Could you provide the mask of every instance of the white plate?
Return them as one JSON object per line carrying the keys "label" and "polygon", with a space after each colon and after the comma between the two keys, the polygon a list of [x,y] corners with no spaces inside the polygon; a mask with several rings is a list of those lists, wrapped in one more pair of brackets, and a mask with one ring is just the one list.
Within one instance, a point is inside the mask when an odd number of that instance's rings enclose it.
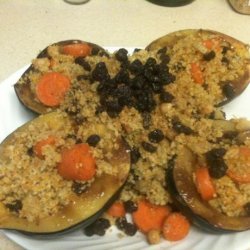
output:
{"label": "white plate", "polygon": [[[112,227],[106,234],[104,237],[95,236],[91,237],[88,237],[83,234],[81,230],[68,234],[64,236],[51,239],[37,239],[23,235],[19,233],[3,231],[6,236],[26,249],[47,250],[54,250],[58,249],[63,250],[77,249],[110,250],[112,249],[121,250],[125,249],[132,250],[146,249],[151,250],[157,249],[172,250],[206,250],[220,250],[224,248],[228,250],[250,250],[250,242],[249,231],[224,235],[213,235],[205,233],[193,227],[187,238],[181,241],[174,243],[172,243],[162,240],[160,244],[153,246],[148,245],[143,234],[138,233],[133,237],[125,236],[121,238],[118,230]],[[27,121],[33,118],[35,116],[20,104],[15,94],[13,86],[27,67],[26,65],[25,67],[16,72],[0,84],[0,142],[10,133]],[[250,103],[250,87],[243,94],[231,103],[227,105],[224,109],[227,114],[227,118],[235,117],[246,117],[250,118],[250,111],[249,107]],[[112,48],[113,50],[117,48]]]}

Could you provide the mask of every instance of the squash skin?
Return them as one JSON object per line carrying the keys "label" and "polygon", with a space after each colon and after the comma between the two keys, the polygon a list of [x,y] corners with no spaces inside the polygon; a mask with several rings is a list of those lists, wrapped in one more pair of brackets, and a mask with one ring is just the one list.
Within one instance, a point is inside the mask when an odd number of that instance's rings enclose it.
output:
{"label": "squash skin", "polygon": [[[113,156],[109,161],[113,166],[119,170],[117,175],[113,176],[106,174],[96,178],[95,180],[87,191],[79,195],[72,192],[70,197],[72,201],[70,204],[61,209],[58,213],[52,216],[41,219],[39,222],[29,222],[22,218],[18,218],[15,214],[11,213],[0,201],[0,228],[3,229],[19,231],[19,232],[34,236],[45,237],[61,235],[79,228],[85,228],[101,216],[104,211],[116,200],[126,181],[130,170],[130,153],[128,145],[123,139],[118,137],[117,142],[120,147],[113,152]],[[18,131],[25,131],[26,127],[32,123],[42,122],[50,125],[48,126],[63,126],[64,123],[70,121],[69,117],[65,115],[61,116],[59,112],[52,112],[38,117],[19,128],[7,137],[0,145],[0,157],[5,160],[6,154],[3,152],[5,147],[15,142],[14,134]]]}
{"label": "squash skin", "polygon": [[193,168],[196,162],[196,158],[194,154],[188,148],[184,148],[177,157],[169,162],[169,165],[166,174],[166,181],[168,184],[168,190],[172,196],[174,203],[180,210],[184,214],[191,220],[193,224],[197,226],[201,229],[210,233],[218,234],[231,233],[235,232],[244,231],[250,229],[250,217],[229,217],[220,213],[210,206],[208,202],[201,200],[194,183],[192,178]]}
{"label": "squash skin", "polygon": [[[35,94],[31,91],[29,82],[27,80],[24,84],[15,83],[14,88],[16,94],[19,100],[27,109],[32,111],[37,114],[43,114],[48,112],[48,110],[53,110],[57,109],[55,108],[48,107],[41,103],[37,101],[36,100],[35,102],[36,98]],[[61,41],[50,45],[44,49],[38,54],[37,58],[43,58],[48,57],[47,49],[49,46],[56,45],[62,46],[72,44],[77,44],[86,43],[89,45],[93,48],[99,49],[101,51],[106,51],[102,47],[96,44],[79,40],[64,40],[66,41]],[[32,65],[28,67],[28,69],[23,73],[22,77],[23,77],[30,72],[34,70],[34,66]]]}
{"label": "squash skin", "polygon": [[[165,47],[169,47],[169,48],[173,47],[176,42],[182,39],[187,36],[194,34],[196,34],[202,36],[202,34],[206,34],[217,35],[223,38],[224,40],[229,42],[233,46],[237,46],[247,51],[249,51],[249,46],[246,44],[234,38],[222,33],[216,31],[205,29],[185,29],[187,30],[182,30],[170,33],[151,42],[145,49],[149,51],[159,49]],[[234,92],[234,96],[229,98],[224,97],[224,99],[219,102],[216,106],[219,107],[224,105],[230,102],[238,96],[246,89],[250,82],[250,59],[248,59],[246,68],[243,75],[231,82]]]}

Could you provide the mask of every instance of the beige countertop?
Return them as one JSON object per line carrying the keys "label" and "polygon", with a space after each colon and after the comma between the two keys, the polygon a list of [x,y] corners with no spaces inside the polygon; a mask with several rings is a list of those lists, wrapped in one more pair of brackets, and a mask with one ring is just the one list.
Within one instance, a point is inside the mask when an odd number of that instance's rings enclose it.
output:
{"label": "beige countertop", "polygon": [[[233,11],[227,0],[195,0],[192,4],[181,7],[173,8],[155,5],[145,0],[91,0],[87,3],[82,5],[71,5],[66,3],[62,0],[52,0],[48,1],[34,0],[30,1],[26,0],[0,0],[0,57],[1,61],[0,74],[0,82],[25,65],[29,64],[39,51],[50,44],[61,40],[74,39],[79,39],[96,43],[102,46],[137,47],[142,47],[147,45],[153,40],[170,32],[182,29],[191,28],[199,28],[216,30],[225,33],[245,42],[250,44],[250,16],[239,14]],[[20,249],[7,242],[0,235],[0,249],[9,250]]]}

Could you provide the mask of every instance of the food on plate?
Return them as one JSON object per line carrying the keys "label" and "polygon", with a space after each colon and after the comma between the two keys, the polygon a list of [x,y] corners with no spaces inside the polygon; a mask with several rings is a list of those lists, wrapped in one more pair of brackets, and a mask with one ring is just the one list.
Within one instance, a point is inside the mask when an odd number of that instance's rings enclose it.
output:
{"label": "food on plate", "polygon": [[[52,129],[40,128],[37,140],[35,130],[27,137],[21,137],[29,147],[25,149],[31,155],[26,158],[42,162],[50,158],[52,152],[60,156],[53,157],[57,177],[65,184],[60,192],[73,188],[74,196],[85,197],[95,185],[99,187],[108,181],[105,176],[110,178],[121,177],[106,201],[112,197],[112,202],[99,204],[97,216],[82,218],[86,236],[103,235],[111,225],[115,225],[120,231],[129,236],[135,235],[137,231],[142,232],[150,244],[158,244],[162,238],[173,242],[187,237],[194,217],[203,222],[201,228],[219,232],[244,230],[248,229],[247,223],[239,226],[243,217],[247,217],[247,208],[250,195],[248,170],[245,164],[250,154],[249,133],[249,121],[242,119],[226,120],[226,115],[219,106],[229,101],[243,91],[249,82],[249,53],[246,45],[217,32],[198,30],[187,30],[170,34],[153,42],[145,49],[136,49],[130,55],[124,47],[111,54],[98,47],[98,52],[93,53],[86,43],[69,43],[50,46],[35,59],[31,67],[36,71],[26,72],[16,85],[16,89],[29,82],[31,92],[23,89],[23,93],[34,93],[27,99],[44,109],[36,110],[39,114],[55,108],[54,114],[63,114],[72,125],[68,136],[48,132]],[[188,209],[189,201],[181,191],[182,186],[192,189],[189,198],[209,210],[209,217],[214,210],[221,227],[216,227],[216,221],[210,221],[205,217],[199,216],[199,206]],[[180,179],[179,172],[185,170],[188,177],[188,186]],[[21,210],[25,206],[18,201],[17,206],[21,207],[15,215],[23,220]],[[75,161],[87,166],[83,172],[75,165]],[[116,166],[108,162],[118,152]],[[231,225],[221,224],[221,218],[229,218]],[[4,211],[8,211],[8,202],[2,197]],[[35,216],[31,213],[25,215],[32,221],[36,221]],[[238,199],[239,203],[231,204],[227,199]],[[57,233],[71,226],[65,225],[64,229],[50,229]],[[226,196],[227,188],[236,192]],[[39,211],[38,220],[43,215],[44,211]],[[116,145],[120,145],[120,150],[114,152]],[[10,202],[11,208],[19,198]],[[125,170],[119,174],[122,163]],[[42,230],[38,226],[32,232]],[[49,65],[44,65],[44,61],[49,60]],[[63,131],[68,129],[66,121]],[[7,190],[12,186],[5,185]],[[132,221],[127,217],[130,213]],[[240,193],[240,197],[233,196]],[[69,198],[62,201],[69,202]]]}
{"label": "food on plate", "polygon": [[[194,151],[192,148],[181,145],[176,156],[169,163],[167,173],[168,191],[172,194],[173,200],[177,207],[195,224],[201,228],[208,231],[218,233],[241,231],[250,229],[249,205],[250,203],[250,174],[249,170],[250,158],[249,121],[238,119],[230,121],[225,121],[231,125],[228,125],[220,143],[214,144],[210,149],[203,152]],[[228,130],[229,126],[232,129]]]}
{"label": "food on plate", "polygon": [[[1,187],[0,194],[0,228],[18,230],[32,235],[39,234],[47,235],[63,233],[76,228],[84,228],[95,221],[117,197],[128,176],[130,165],[130,157],[127,145],[117,132],[120,124],[113,124],[108,127],[99,118],[93,118],[91,122],[76,126],[75,122],[64,113],[59,111],[55,111],[40,116],[19,128],[7,137],[0,145],[0,183]],[[93,129],[100,137],[99,143],[93,145],[88,142],[93,136]]]}
{"label": "food on plate", "polygon": [[242,93],[248,85],[250,81],[250,63],[249,46],[238,40],[227,35],[212,30],[192,29],[188,29],[167,34],[167,35],[157,39],[147,46],[147,50],[152,51],[164,51],[164,55],[168,55],[170,60],[169,65],[170,72],[174,72],[177,79],[188,79],[189,83],[201,85],[211,96],[215,105],[222,105],[230,101]]}
{"label": "food on plate", "polygon": [[38,54],[37,58],[33,60],[31,65],[24,73],[14,87],[17,95],[22,104],[31,110],[39,114],[45,113],[55,109],[60,105],[64,98],[65,94],[71,87],[72,82],[85,75],[88,75],[89,70],[89,66],[85,61],[85,57],[92,57],[104,55],[106,53],[103,48],[95,44],[78,40],[68,40],[55,43],[47,47]]}

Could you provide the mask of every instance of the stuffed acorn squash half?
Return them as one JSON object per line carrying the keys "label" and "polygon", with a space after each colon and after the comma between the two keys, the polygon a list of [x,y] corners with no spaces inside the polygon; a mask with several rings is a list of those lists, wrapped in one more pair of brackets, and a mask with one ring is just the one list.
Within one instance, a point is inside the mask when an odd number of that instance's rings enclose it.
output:
{"label": "stuffed acorn squash half", "polygon": [[1,187],[0,196],[0,228],[15,230],[34,235],[46,235],[63,233],[79,227],[83,228],[94,222],[116,199],[127,178],[130,168],[130,154],[127,145],[117,132],[118,127],[105,125],[96,117],[91,123],[87,121],[81,126],[76,126],[72,120],[63,112],[55,111],[38,117],[19,128],[6,138],[0,145],[0,183]]}

